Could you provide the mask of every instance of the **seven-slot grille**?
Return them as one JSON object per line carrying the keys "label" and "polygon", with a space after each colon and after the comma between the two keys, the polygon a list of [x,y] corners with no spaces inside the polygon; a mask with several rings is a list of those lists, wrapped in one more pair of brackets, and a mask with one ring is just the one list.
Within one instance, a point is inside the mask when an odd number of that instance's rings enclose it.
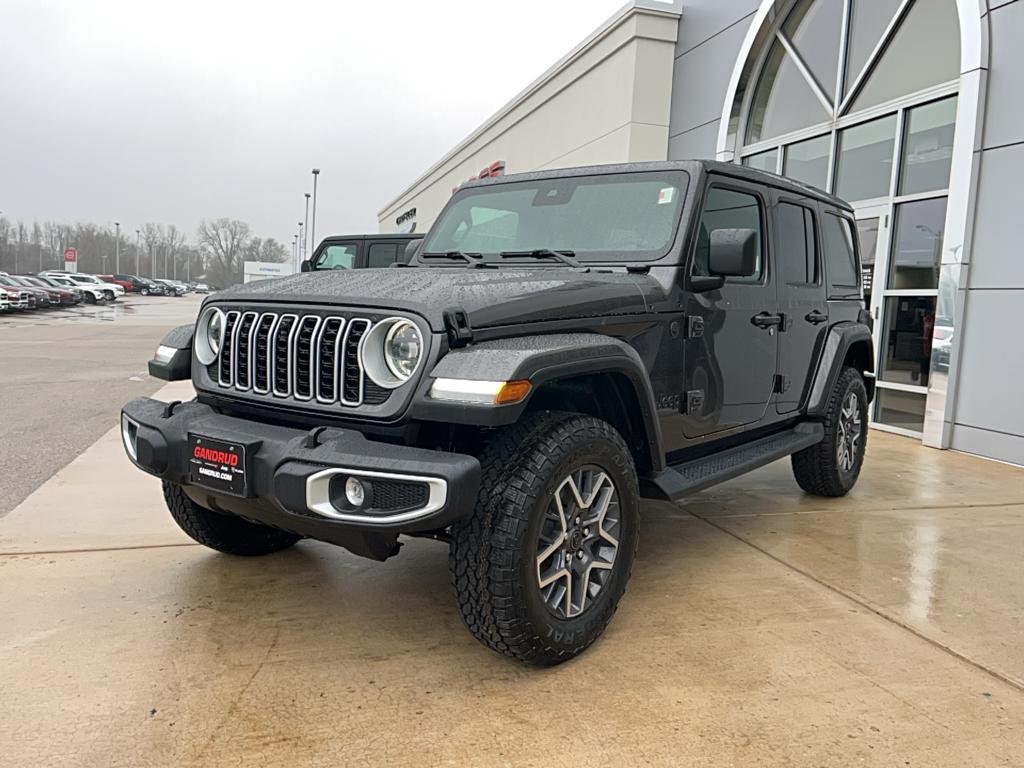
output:
{"label": "seven-slot grille", "polygon": [[384,403],[391,391],[376,386],[367,379],[359,358],[359,341],[374,324],[367,318],[292,314],[288,313],[225,310],[223,346],[210,374],[221,387],[275,397],[349,406]]}

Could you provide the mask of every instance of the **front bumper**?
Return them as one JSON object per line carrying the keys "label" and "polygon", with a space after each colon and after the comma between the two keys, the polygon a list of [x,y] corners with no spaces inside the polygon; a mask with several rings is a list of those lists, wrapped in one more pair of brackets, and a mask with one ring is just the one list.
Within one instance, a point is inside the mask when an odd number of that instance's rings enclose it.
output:
{"label": "front bumper", "polygon": [[[230,513],[308,537],[350,546],[353,531],[385,536],[439,530],[472,512],[480,480],[480,466],[476,457],[371,441],[358,431],[332,428],[310,431],[261,423],[218,414],[212,407],[195,401],[173,405],[148,398],[136,398],[122,408],[122,424],[132,424],[134,456],[128,455],[139,468],[166,481],[182,485],[194,501],[213,510]],[[245,446],[246,496],[235,496],[191,483],[189,434]],[[329,480],[332,472],[342,478],[352,476],[391,494],[395,487],[424,486],[422,502],[399,510],[352,510],[333,507]]]}

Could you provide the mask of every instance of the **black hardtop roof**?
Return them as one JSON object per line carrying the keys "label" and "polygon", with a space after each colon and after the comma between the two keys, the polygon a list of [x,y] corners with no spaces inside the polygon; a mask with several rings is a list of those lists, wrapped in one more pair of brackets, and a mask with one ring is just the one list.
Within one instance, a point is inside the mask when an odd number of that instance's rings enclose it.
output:
{"label": "black hardtop roof", "polygon": [[425,233],[371,233],[368,234],[330,235],[323,238],[322,242],[331,241],[360,239],[369,240],[378,240],[382,239],[391,240],[395,240],[400,239],[405,240],[422,239]]}
{"label": "black hardtop roof", "polygon": [[708,173],[719,174],[773,187],[799,195],[814,198],[845,210],[853,211],[849,203],[820,189],[777,174],[750,168],[736,163],[708,160],[681,160],[677,161],[656,161],[585,166],[510,174],[467,182],[459,188],[468,188],[521,181],[553,179],[592,175],[665,170],[684,170],[696,179]]}

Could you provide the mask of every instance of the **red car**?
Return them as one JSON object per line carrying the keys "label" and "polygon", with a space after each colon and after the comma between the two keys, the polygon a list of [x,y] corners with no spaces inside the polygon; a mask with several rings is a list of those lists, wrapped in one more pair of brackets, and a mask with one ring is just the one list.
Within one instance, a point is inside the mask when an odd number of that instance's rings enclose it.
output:
{"label": "red car", "polygon": [[137,290],[134,282],[125,278],[112,275],[96,275],[96,277],[105,282],[119,285],[124,289],[127,294]]}
{"label": "red car", "polygon": [[4,296],[0,303],[0,309],[9,310],[23,310],[35,307],[35,297],[30,295],[28,291],[23,291],[11,286],[0,284],[0,296]]}

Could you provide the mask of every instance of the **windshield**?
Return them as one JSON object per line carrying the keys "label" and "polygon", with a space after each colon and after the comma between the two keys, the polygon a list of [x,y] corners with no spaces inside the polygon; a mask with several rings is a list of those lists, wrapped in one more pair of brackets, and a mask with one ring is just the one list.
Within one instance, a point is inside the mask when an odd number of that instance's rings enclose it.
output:
{"label": "windshield", "polygon": [[535,251],[569,251],[585,261],[622,261],[653,260],[665,255],[672,246],[688,184],[688,176],[684,171],[669,170],[551,179],[518,181],[461,190],[432,228],[423,248],[424,255],[457,251],[495,258],[503,253],[526,254]]}

